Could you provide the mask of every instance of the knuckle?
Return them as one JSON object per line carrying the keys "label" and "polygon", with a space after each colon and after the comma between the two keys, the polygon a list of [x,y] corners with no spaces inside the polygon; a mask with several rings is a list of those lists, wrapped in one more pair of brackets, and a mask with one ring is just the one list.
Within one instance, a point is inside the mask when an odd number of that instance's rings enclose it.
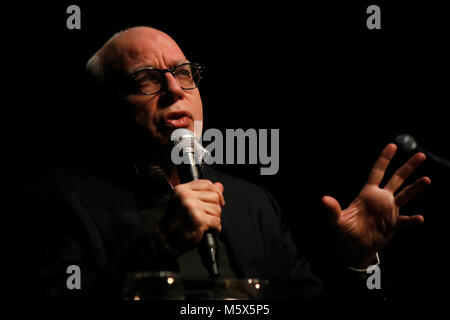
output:
{"label": "knuckle", "polygon": [[194,181],[194,183],[200,186],[208,186],[211,182],[209,180],[205,179],[198,179]]}
{"label": "knuckle", "polygon": [[216,182],[215,184],[218,188],[220,191],[221,193],[224,189],[223,184],[219,182]]}
{"label": "knuckle", "polygon": [[180,197],[183,194],[187,191],[187,187],[183,184],[179,184],[174,187],[174,196]]}
{"label": "knuckle", "polygon": [[219,203],[220,199],[219,193],[218,195],[215,191],[213,194],[214,200],[216,203]]}
{"label": "knuckle", "polygon": [[193,196],[193,193],[189,188],[183,187],[174,191],[174,195],[179,198],[183,199],[190,198]]}
{"label": "knuckle", "polygon": [[208,210],[209,213],[216,217],[220,217],[221,216],[221,212],[222,210],[220,206],[221,205],[215,204],[213,204]]}
{"label": "knuckle", "polygon": [[212,191],[216,192],[216,188],[214,184],[209,180],[205,180],[205,188],[208,188],[206,189]]}
{"label": "knuckle", "polygon": [[195,202],[192,198],[188,197],[183,197],[181,198],[180,199],[181,205],[185,208],[189,210],[193,210],[191,209],[195,208]]}
{"label": "knuckle", "polygon": [[221,219],[219,218],[217,218],[217,223],[216,228],[218,232],[221,232],[222,228]]}

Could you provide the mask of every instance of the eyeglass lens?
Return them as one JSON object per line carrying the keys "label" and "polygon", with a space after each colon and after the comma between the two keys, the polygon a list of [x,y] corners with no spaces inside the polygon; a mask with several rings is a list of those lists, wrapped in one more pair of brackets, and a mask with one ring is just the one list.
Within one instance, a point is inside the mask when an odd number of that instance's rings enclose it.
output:
{"label": "eyeglass lens", "polygon": [[[143,93],[150,94],[158,92],[161,88],[164,81],[164,71],[157,69],[144,69],[135,74],[135,80],[138,85],[138,89]],[[198,67],[194,65],[188,64],[183,64],[173,69],[172,73],[178,83],[182,88],[187,90],[196,88],[199,82],[200,78],[200,72]]]}

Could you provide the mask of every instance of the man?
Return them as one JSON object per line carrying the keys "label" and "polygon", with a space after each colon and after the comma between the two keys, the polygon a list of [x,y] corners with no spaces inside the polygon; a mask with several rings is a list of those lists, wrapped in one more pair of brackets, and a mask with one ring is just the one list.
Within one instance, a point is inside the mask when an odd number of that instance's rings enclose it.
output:
{"label": "man", "polygon": [[[100,99],[99,111],[108,134],[117,138],[109,147],[121,153],[119,157],[105,156],[98,166],[60,168],[27,188],[33,200],[30,206],[35,224],[40,226],[40,235],[36,238],[42,294],[47,299],[105,297],[120,298],[123,276],[130,272],[144,270],[173,270],[188,278],[208,278],[195,249],[207,229],[216,233],[220,251],[219,260],[221,277],[272,279],[276,282],[290,281],[288,295],[306,300],[317,299],[324,291],[323,283],[312,274],[309,264],[296,248],[287,229],[283,226],[277,204],[267,192],[245,181],[223,174],[208,167],[204,168],[204,179],[182,184],[170,157],[170,134],[177,128],[194,129],[194,121],[203,121],[202,103],[198,87],[200,67],[190,62],[172,38],[158,30],[146,27],[134,27],[118,33],[101,47],[88,62],[87,69],[95,84],[93,93]],[[337,200],[329,196],[322,197],[338,236],[337,249],[344,269],[356,273],[378,262],[378,253],[394,235],[397,229],[422,223],[423,216],[401,216],[398,209],[431,183],[428,177],[423,177],[393,196],[405,180],[426,157],[423,153],[416,154],[392,176],[383,189],[379,187],[385,171],[396,150],[396,145],[390,144],[385,147],[373,168],[366,185],[347,209],[342,210]],[[66,268],[71,265],[79,265],[82,277],[80,290],[68,290]]]}

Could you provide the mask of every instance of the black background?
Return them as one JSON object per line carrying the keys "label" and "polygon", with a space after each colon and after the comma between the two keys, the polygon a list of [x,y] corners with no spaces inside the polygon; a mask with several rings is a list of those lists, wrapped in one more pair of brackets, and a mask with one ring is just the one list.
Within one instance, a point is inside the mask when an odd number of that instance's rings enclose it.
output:
{"label": "black background", "polygon": [[[12,116],[8,122],[8,141],[12,141],[13,170],[22,180],[68,159],[83,135],[84,106],[80,106],[80,79],[87,59],[115,32],[135,25],[148,25],[163,30],[175,39],[189,59],[206,65],[207,72],[200,86],[205,110],[205,126],[222,129],[280,128],[280,169],[276,176],[259,176],[259,166],[224,166],[220,168],[255,182],[270,190],[279,202],[295,238],[315,264],[318,274],[327,270],[326,255],[331,250],[333,236],[320,200],[324,194],[333,195],[345,208],[357,194],[382,148],[400,133],[410,133],[427,149],[448,158],[448,84],[449,66],[448,31],[444,8],[429,1],[416,3],[408,1],[348,3],[344,1],[284,3],[280,2],[258,2],[252,5],[228,2],[156,4],[152,1],[93,2],[81,1],[62,1],[58,4],[35,3],[14,9],[7,34],[13,34],[8,51],[20,61],[14,67]],[[395,298],[418,299],[443,296],[436,291],[445,286],[448,218],[450,212],[447,203],[449,171],[426,162],[409,180],[413,181],[424,174],[431,178],[433,185],[405,207],[403,213],[424,214],[425,224],[417,229],[401,231],[382,253],[383,262],[389,266],[393,277],[393,289]],[[366,29],[366,7],[374,3],[381,5],[382,30]],[[81,7],[81,30],[68,30],[66,7],[75,3]],[[388,176],[408,157],[399,153],[388,172]]]}

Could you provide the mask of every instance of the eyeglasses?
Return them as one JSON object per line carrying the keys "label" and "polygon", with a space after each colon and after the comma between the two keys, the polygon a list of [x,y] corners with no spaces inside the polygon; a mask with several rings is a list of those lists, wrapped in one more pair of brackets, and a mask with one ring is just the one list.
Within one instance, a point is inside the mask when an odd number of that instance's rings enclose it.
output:
{"label": "eyeglasses", "polygon": [[165,73],[170,73],[175,78],[182,89],[187,90],[191,90],[197,88],[201,78],[201,71],[203,67],[199,64],[186,62],[174,66],[168,69],[161,69],[150,67],[140,69],[131,74],[131,76],[134,80],[138,91],[144,95],[151,95],[156,94],[161,91],[166,82],[164,78]]}

